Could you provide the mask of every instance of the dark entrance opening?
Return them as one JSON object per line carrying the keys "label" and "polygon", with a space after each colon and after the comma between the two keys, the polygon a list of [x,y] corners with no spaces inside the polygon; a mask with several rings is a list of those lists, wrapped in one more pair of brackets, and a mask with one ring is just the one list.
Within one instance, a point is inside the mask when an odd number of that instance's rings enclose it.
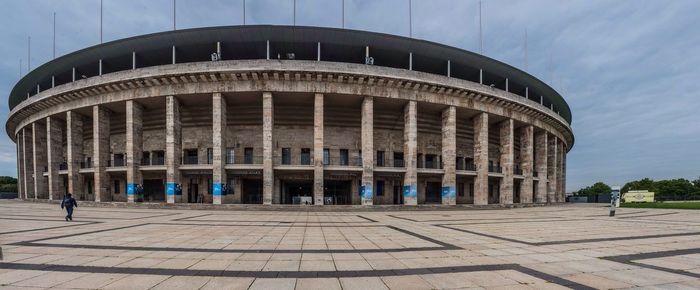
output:
{"label": "dark entrance opening", "polygon": [[425,203],[441,203],[441,183],[439,182],[427,182],[425,191]]}
{"label": "dark entrance opening", "polygon": [[488,186],[488,203],[491,204],[496,204],[500,203],[500,183],[497,181],[493,182],[490,182]]}
{"label": "dark entrance opening", "polygon": [[395,185],[394,187],[393,185],[393,204],[403,204],[403,196],[401,188],[403,188],[399,185]]}
{"label": "dark entrance opening", "polygon": [[521,201],[520,202],[521,181],[515,181],[514,183],[513,202],[514,203],[520,203]]}
{"label": "dark entrance opening", "polygon": [[241,203],[248,204],[263,204],[263,185],[261,179],[242,179],[241,188]]}
{"label": "dark entrance opening", "polygon": [[296,200],[296,203],[301,203],[303,204],[307,202],[312,205],[313,201],[313,182],[309,181],[283,181],[284,191],[284,204],[295,204],[295,197],[308,197]]}
{"label": "dark entrance opening", "polygon": [[331,205],[348,205],[352,203],[351,198],[351,189],[352,181],[330,180],[324,180],[324,204]]}
{"label": "dark entrance opening", "polygon": [[165,202],[165,189],[164,184],[162,179],[143,179],[143,196],[144,202]]}
{"label": "dark entrance opening", "polygon": [[192,180],[191,178],[188,184],[187,201],[189,203],[195,203],[199,202],[199,187],[197,179],[193,178]]}

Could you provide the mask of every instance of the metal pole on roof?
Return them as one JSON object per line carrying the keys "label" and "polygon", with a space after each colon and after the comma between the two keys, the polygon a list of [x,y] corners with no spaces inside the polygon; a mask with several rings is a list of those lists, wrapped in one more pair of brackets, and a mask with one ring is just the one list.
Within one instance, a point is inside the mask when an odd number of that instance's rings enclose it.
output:
{"label": "metal pole on roof", "polygon": [[176,30],[176,0],[173,0],[173,30]]}
{"label": "metal pole on roof", "polygon": [[341,17],[341,27],[344,28],[345,28],[344,22],[345,18],[345,0],[342,0]]}
{"label": "metal pole on roof", "polygon": [[53,59],[55,59],[56,55],[56,14],[54,11],[53,16]]}
{"label": "metal pole on roof", "polygon": [[100,44],[104,43],[103,42],[103,0],[100,0]]}
{"label": "metal pole on roof", "polygon": [[295,27],[296,23],[296,0],[293,0],[293,24]]}
{"label": "metal pole on roof", "polygon": [[528,50],[527,43],[528,45],[527,34],[527,27],[525,28],[524,43],[524,67],[526,72],[528,69]]}
{"label": "metal pole on roof", "polygon": [[482,3],[483,2],[479,1],[479,46],[480,54],[483,54],[483,44],[482,25]]}
{"label": "metal pole on roof", "polygon": [[19,61],[19,71],[20,79],[22,78],[23,74],[23,69],[22,71],[23,65],[22,58],[20,58]]}
{"label": "metal pole on roof", "polygon": [[27,66],[28,67],[27,74],[31,69],[31,38],[32,37],[28,36],[28,40],[27,45],[28,43],[27,49],[27,53],[28,57]]}
{"label": "metal pole on roof", "polygon": [[409,19],[409,37],[412,37],[412,2],[413,1],[409,0]]}
{"label": "metal pole on roof", "polygon": [[245,9],[246,4],[246,0],[242,0],[242,4],[243,8],[242,6],[243,18],[243,25],[246,25],[246,7]]}

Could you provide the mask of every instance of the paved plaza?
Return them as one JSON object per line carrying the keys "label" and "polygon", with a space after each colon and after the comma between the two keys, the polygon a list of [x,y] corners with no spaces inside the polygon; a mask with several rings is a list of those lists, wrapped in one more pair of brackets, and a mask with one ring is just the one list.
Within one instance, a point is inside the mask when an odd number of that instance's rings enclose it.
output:
{"label": "paved plaza", "polygon": [[536,289],[649,288],[700,289],[700,211],[648,209],[618,209],[617,216],[610,219],[607,207],[587,204],[493,210],[393,211],[340,212],[282,211],[188,210],[91,207],[78,207],[73,222],[65,222],[57,204],[0,201],[0,242],[4,256],[0,264],[0,289],[363,289]]}

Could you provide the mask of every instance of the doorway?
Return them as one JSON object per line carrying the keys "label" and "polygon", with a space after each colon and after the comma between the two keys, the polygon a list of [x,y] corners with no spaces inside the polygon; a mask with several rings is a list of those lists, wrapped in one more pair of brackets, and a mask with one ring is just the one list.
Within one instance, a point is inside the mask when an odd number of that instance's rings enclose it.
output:
{"label": "doorway", "polygon": [[338,180],[324,180],[324,204],[331,205],[347,205],[351,204],[351,189],[352,181]]}
{"label": "doorway", "polygon": [[427,182],[426,184],[425,195],[425,203],[441,203],[441,183],[439,182]]}
{"label": "doorway", "polygon": [[309,181],[283,181],[284,193],[284,204],[313,204],[313,182]]}
{"label": "doorway", "polygon": [[165,200],[165,189],[164,184],[162,179],[144,179],[143,182],[143,189],[144,201],[151,202],[157,201],[164,202]]}
{"label": "doorway", "polygon": [[393,188],[393,204],[397,205],[398,204],[403,204],[403,195],[401,189],[402,187],[399,185],[394,185]]}
{"label": "doorway", "polygon": [[248,204],[263,204],[263,185],[261,179],[242,179],[241,188],[241,203]]}

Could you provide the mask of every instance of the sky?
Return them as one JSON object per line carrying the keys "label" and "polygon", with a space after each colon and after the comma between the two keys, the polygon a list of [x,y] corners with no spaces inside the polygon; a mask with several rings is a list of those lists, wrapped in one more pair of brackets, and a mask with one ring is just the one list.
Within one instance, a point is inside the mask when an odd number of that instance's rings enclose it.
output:
{"label": "sky", "polygon": [[[645,177],[656,179],[680,178],[696,179],[700,174],[700,72],[700,0],[651,1],[629,0],[482,0],[483,54],[522,69],[548,83],[562,94],[572,109],[575,144],[567,156],[567,191],[574,191],[600,180],[614,186]],[[7,97],[21,75],[27,73],[27,38],[31,37],[31,69],[52,59],[53,13],[57,14],[56,57],[100,43],[100,0],[1,0],[0,5],[0,104],[0,119],[6,121],[9,112]],[[412,37],[479,52],[479,0],[412,0]],[[122,38],[173,29],[172,0],[103,0],[103,38],[105,42]],[[409,0],[345,0],[345,28],[409,36]],[[177,0],[176,29],[243,24],[243,0]],[[342,27],[342,0],[296,0],[296,25]],[[246,0],[246,24],[269,24],[288,25],[293,23],[293,0]],[[0,134],[0,175],[16,176],[16,146],[5,134]],[[524,46],[527,29],[527,62]],[[20,72],[20,58],[24,66]]]}

